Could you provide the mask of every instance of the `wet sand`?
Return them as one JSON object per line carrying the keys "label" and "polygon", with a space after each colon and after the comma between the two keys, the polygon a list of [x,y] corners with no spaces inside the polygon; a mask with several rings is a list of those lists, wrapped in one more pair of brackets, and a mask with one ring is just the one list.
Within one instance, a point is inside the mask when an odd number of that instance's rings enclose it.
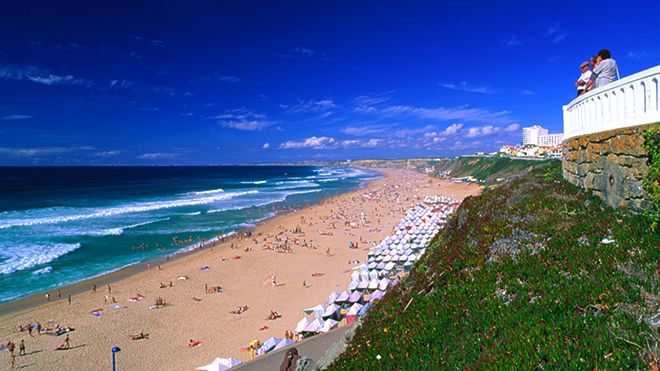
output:
{"label": "wet sand", "polygon": [[[155,261],[148,270],[144,264],[62,289],[63,297],[59,301],[53,291],[47,305],[44,298],[35,297],[0,309],[0,339],[5,343],[10,339],[17,343],[24,338],[28,355],[16,357],[17,366],[27,369],[89,370],[110,368],[112,346],[119,346],[122,350],[117,356],[118,370],[190,370],[211,362],[216,356],[249,360],[248,353],[240,350],[251,341],[283,336],[285,330],[291,330],[303,316],[302,310],[324,302],[332,291],[342,291],[350,281],[351,260],[365,262],[368,249],[391,232],[407,209],[427,195],[445,195],[460,199],[480,192],[480,186],[437,179],[410,171],[385,169],[383,178],[370,182],[366,188],[327,199],[320,204],[267,220],[251,231],[251,237],[233,238],[159,265]],[[65,336],[41,335],[29,336],[27,332],[18,332],[18,325],[38,322],[45,327],[68,326],[76,329],[70,333],[71,349],[56,351],[52,348],[63,342]],[[9,368],[9,352],[3,350],[0,369]],[[131,340],[128,335],[141,332],[148,333],[148,339]],[[163,308],[149,309],[160,296],[167,304]],[[270,310],[277,311],[282,317],[276,320],[265,320]],[[206,287],[222,286],[222,293],[204,293]],[[250,308],[240,315],[229,312],[245,304]],[[199,340],[204,344],[191,348],[186,347],[190,339]],[[291,253],[273,251],[277,245],[290,247]],[[349,242],[358,242],[359,249],[348,249]],[[135,302],[127,300],[139,294],[145,298]],[[91,315],[91,310],[101,308],[100,316]],[[75,292],[69,306],[66,296],[71,292]],[[96,294],[89,291],[94,282],[98,288]],[[105,304],[105,295],[117,302]],[[161,283],[168,287],[171,280],[172,287],[160,288]],[[278,285],[271,284],[274,275]],[[186,275],[186,280],[176,279]],[[108,282],[112,290],[108,293]]]}

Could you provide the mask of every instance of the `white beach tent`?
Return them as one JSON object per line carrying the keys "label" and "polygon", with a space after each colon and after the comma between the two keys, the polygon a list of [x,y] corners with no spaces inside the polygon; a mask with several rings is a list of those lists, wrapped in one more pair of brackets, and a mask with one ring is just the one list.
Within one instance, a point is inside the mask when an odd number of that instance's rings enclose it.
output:
{"label": "white beach tent", "polygon": [[323,320],[317,318],[308,325],[302,332],[316,333],[320,331],[322,329],[324,322]]}
{"label": "white beach tent", "polygon": [[237,359],[232,357],[228,358],[224,358],[216,357],[213,362],[207,365],[203,366],[197,368],[197,370],[218,371],[223,371],[231,368],[241,364],[241,361]]}
{"label": "white beach tent", "polygon": [[363,280],[358,284],[357,288],[361,290],[367,289],[369,285],[369,281],[367,280]]}
{"label": "white beach tent", "polygon": [[327,303],[330,304],[334,303],[336,299],[339,295],[339,293],[333,291],[329,296],[328,299]]}
{"label": "white beach tent", "polygon": [[360,283],[360,281],[359,280],[355,280],[350,283],[349,284],[347,288],[348,288],[348,290],[352,291],[357,289]]}
{"label": "white beach tent", "polygon": [[322,305],[320,304],[314,307],[305,309],[304,312],[304,313],[308,314],[312,314],[316,317],[314,318],[319,318],[323,313],[325,311],[325,307]]}
{"label": "white beach tent", "polygon": [[304,331],[304,329],[312,322],[306,317],[305,317],[300,321],[298,322],[294,330],[296,333],[300,333]]}
{"label": "white beach tent", "polygon": [[320,332],[325,333],[337,326],[338,322],[332,319],[329,319],[324,322],[323,326],[320,330]]}
{"label": "white beach tent", "polygon": [[373,290],[379,289],[378,288],[380,283],[378,279],[374,278],[369,282],[368,289]]}
{"label": "white beach tent", "polygon": [[332,317],[338,311],[340,307],[338,305],[334,304],[330,304],[325,310],[323,314],[323,317]]}
{"label": "white beach tent", "polygon": [[273,350],[274,351],[293,344],[296,343],[292,340],[285,338],[277,344]]}
{"label": "white beach tent", "polygon": [[356,270],[351,273],[351,277],[352,281],[356,281],[360,279],[360,272]]}
{"label": "white beach tent", "polygon": [[371,270],[369,273],[370,280],[377,279],[379,276],[379,272],[376,270]]}
{"label": "white beach tent", "polygon": [[335,302],[339,303],[347,302],[350,296],[350,295],[346,290],[339,295],[335,301]]}

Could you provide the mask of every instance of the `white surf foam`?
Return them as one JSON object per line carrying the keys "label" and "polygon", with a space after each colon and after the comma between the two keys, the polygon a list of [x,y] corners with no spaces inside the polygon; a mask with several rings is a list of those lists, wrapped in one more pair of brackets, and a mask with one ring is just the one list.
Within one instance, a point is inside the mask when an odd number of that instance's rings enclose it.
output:
{"label": "white surf foam", "polygon": [[14,248],[9,252],[5,251],[0,253],[2,257],[7,259],[0,263],[0,274],[9,274],[14,272],[31,268],[39,265],[46,264],[79,248],[81,245],[77,243],[75,244],[51,244],[29,245],[25,245]]}
{"label": "white surf foam", "polygon": [[[60,216],[56,217],[45,217],[29,219],[9,219],[0,225],[0,229],[4,229],[19,226],[30,226],[44,224],[53,224],[72,221],[120,215],[124,214],[150,211],[162,209],[199,205],[213,203],[219,201],[231,199],[243,195],[260,193],[256,189],[251,191],[235,192],[229,192],[211,196],[192,198],[188,198],[165,201],[142,202],[123,206],[119,206],[102,209],[86,209],[87,213]],[[0,213],[0,219],[4,215],[12,212]],[[79,212],[80,209],[74,209]]]}

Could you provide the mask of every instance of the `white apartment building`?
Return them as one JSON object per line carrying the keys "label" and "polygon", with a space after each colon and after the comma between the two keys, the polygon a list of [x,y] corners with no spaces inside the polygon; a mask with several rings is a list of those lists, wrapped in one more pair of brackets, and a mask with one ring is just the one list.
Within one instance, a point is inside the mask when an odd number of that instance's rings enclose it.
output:
{"label": "white apartment building", "polygon": [[558,134],[553,134],[539,135],[538,137],[538,141],[537,145],[539,146],[543,146],[554,147],[562,144],[563,138],[563,133],[556,133]]}
{"label": "white apartment building", "polygon": [[548,135],[548,130],[538,125],[534,125],[531,127],[527,127],[523,128],[523,146],[531,144],[539,146],[539,137],[544,135]]}

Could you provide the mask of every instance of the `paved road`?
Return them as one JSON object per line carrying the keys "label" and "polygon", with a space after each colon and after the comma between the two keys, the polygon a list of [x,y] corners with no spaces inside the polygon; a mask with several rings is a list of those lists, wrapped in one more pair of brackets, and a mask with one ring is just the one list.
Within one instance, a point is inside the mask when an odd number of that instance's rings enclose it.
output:
{"label": "paved road", "polygon": [[328,349],[339,340],[341,339],[346,331],[353,328],[355,326],[345,326],[333,330],[325,334],[317,335],[276,351],[263,356],[232,369],[242,371],[272,370],[276,371],[278,370],[287,350],[292,347],[297,347],[299,355],[310,357],[315,365],[325,354]]}

